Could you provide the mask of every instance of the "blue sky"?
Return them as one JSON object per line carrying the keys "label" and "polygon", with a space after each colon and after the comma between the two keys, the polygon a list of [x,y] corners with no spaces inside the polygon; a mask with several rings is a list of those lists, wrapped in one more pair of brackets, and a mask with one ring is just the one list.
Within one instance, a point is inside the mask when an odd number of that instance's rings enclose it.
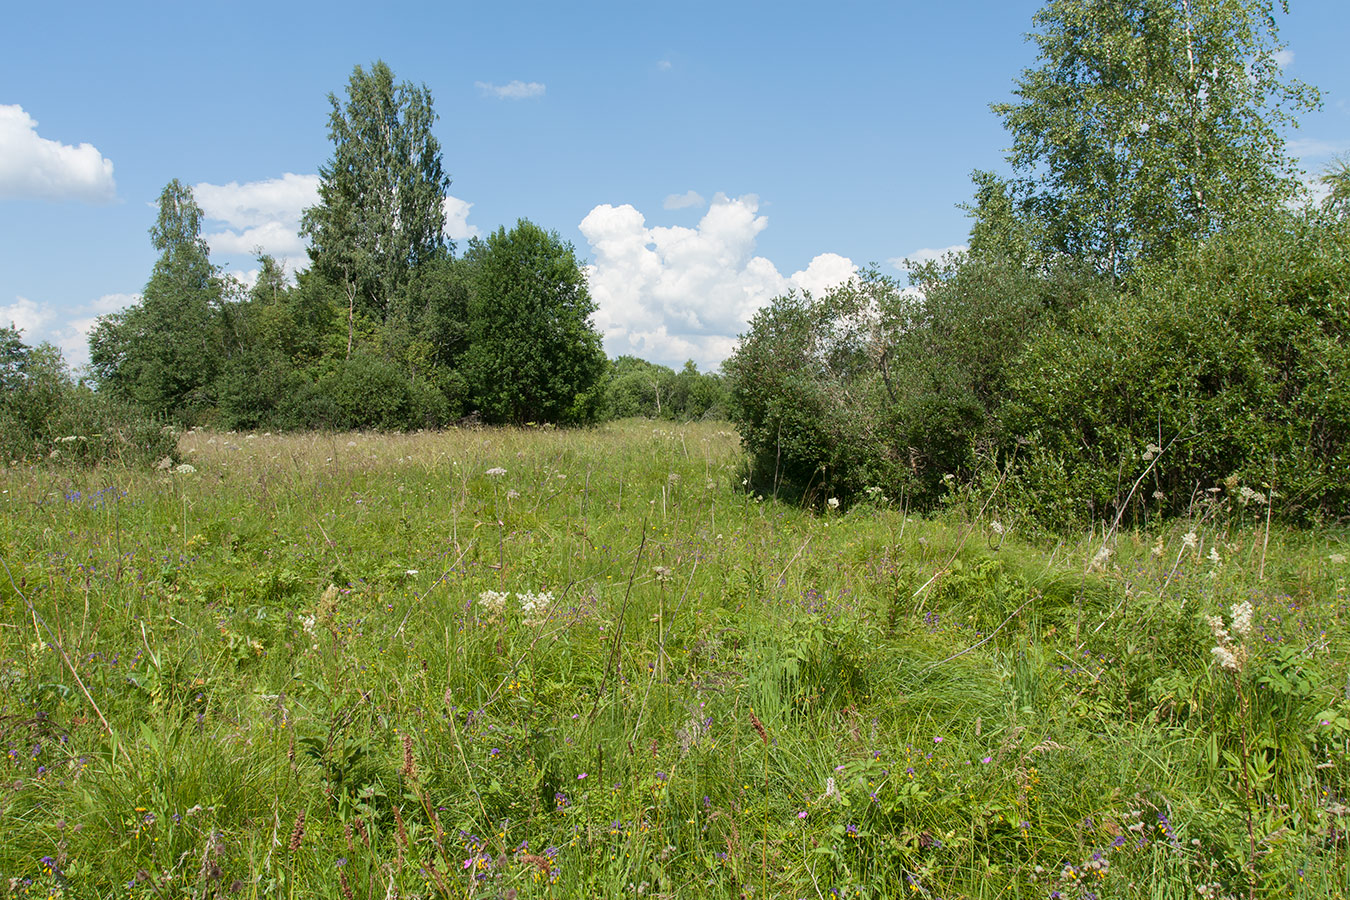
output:
{"label": "blue sky", "polygon": [[[148,235],[160,189],[173,177],[197,187],[215,262],[248,279],[255,245],[304,265],[294,222],[311,199],[316,170],[332,153],[327,136],[328,93],[342,94],[353,67],[384,59],[398,78],[426,84],[433,93],[451,193],[447,224],[460,239],[526,218],[560,233],[589,265],[607,350],[677,365],[688,357],[709,368],[723,360],[756,307],[791,286],[820,289],[869,261],[896,275],[895,261],[964,243],[971,170],[1001,167],[1007,139],[988,103],[1004,99],[1035,51],[1024,39],[1040,2],[714,3],[647,4],[630,1],[580,4],[232,3],[10,4],[0,62],[0,320],[14,320],[30,341],[51,340],[78,366],[87,356],[83,335],[96,317],[133,302],[155,262]],[[1350,5],[1343,0],[1293,0],[1291,15],[1277,17],[1289,52],[1286,74],[1323,88],[1326,106],[1287,138],[1310,174],[1350,147]]]}

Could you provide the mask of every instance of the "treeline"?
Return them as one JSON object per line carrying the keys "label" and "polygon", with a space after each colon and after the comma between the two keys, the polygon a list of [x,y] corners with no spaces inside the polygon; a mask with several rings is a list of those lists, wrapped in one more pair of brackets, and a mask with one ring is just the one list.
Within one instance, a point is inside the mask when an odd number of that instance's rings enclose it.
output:
{"label": "treeline", "polygon": [[5,392],[6,458],[47,457],[59,438],[91,433],[74,410],[100,408],[105,419],[238,429],[411,429],[437,427],[456,422],[589,424],[613,416],[643,415],[681,420],[725,413],[727,392],[716,374],[699,373],[691,361],[680,372],[632,358],[608,362],[591,319],[596,307],[573,247],[554,233],[525,220],[470,242],[461,254],[444,233],[444,205],[449,182],[432,126],[436,119],[427,87],[396,82],[388,66],[378,61],[368,72],[356,66],[343,100],[330,94],[333,156],[320,170],[319,201],[302,216],[311,265],[292,282],[276,259],[261,255],[257,280],[247,288],[212,264],[202,232],[203,213],[189,187],[174,179],[164,188],[150,237],[160,256],[137,304],[100,320],[90,334],[90,378],[97,391],[73,383],[52,347],[29,348],[12,328],[4,332],[7,379],[25,389]]}
{"label": "treeline", "polygon": [[1143,0],[1121,5],[1052,0],[1036,18],[1041,63],[1017,82],[1018,102],[996,106],[1012,136],[1012,178],[977,172],[969,250],[911,268],[908,288],[874,271],[820,296],[779,297],[757,315],[725,369],[758,490],[811,503],[888,497],[918,510],[969,496],[1057,528],[1183,513],[1211,500],[1265,514],[1342,519],[1350,508],[1350,181],[1343,162],[1324,175],[1325,202],[1308,200],[1277,133],[1287,110],[1315,105],[1316,91],[1281,79],[1274,26],[1262,3],[1220,4]]}

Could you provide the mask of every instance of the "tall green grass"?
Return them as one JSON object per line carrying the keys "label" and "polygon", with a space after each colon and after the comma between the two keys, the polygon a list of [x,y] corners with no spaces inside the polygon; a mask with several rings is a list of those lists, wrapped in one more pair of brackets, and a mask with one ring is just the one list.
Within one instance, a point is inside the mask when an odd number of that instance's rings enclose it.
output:
{"label": "tall green grass", "polygon": [[[802,510],[744,492],[739,440],[722,425],[671,426],[627,421],[591,431],[474,430],[408,435],[186,434],[179,449],[193,471],[0,470],[0,851],[0,896],[141,897],[781,897],[1343,897],[1350,893],[1346,533],[1273,530],[1253,510],[1209,508],[1150,533],[1088,534],[1075,541],[1023,536],[996,497],[975,497],[921,520],[883,498],[847,509]],[[1240,672],[1220,667],[1209,621],[1248,601],[1255,610]]]}

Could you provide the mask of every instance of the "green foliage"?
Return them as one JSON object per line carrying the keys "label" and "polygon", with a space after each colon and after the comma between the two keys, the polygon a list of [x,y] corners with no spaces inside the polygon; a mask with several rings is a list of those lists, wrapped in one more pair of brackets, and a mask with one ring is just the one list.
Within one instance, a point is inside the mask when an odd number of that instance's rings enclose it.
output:
{"label": "green foliage", "polygon": [[579,424],[597,421],[601,411],[607,362],[590,319],[596,308],[573,248],[558,236],[522,219],[510,232],[501,227],[485,239],[472,241],[465,260],[470,288],[468,346],[463,362],[475,403],[487,421],[516,423],[537,422]]}
{"label": "green foliage", "polygon": [[421,265],[445,254],[443,200],[451,179],[443,172],[440,143],[430,131],[436,119],[429,89],[406,82],[395,84],[393,73],[383,61],[376,61],[368,74],[358,64],[349,80],[345,105],[330,93],[329,137],[334,146],[334,156],[320,168],[319,204],[304,211],[303,232],[311,238],[310,255],[316,271],[347,290],[350,311],[364,313],[380,323],[399,310],[403,292]]}
{"label": "green foliage", "polygon": [[[1345,485],[1350,482],[1350,361],[1345,342],[1350,330],[1350,229],[1318,217],[1304,215],[1237,230],[1167,263],[1141,267],[1127,292],[1093,300],[1071,315],[1063,328],[1044,330],[1013,368],[1012,402],[1006,414],[1008,433],[1026,444],[1017,483],[1028,505],[1050,521],[1084,521],[1091,515],[1113,515],[1128,498],[1135,516],[1147,509],[1174,514],[1186,511],[1196,494],[1226,481],[1231,492],[1241,486],[1267,496],[1277,491],[1276,505],[1293,514],[1340,515],[1350,502]],[[1130,489],[1142,475],[1144,481],[1130,499]]]}
{"label": "green foliage", "polygon": [[221,307],[224,301],[224,286],[211,262],[201,231],[202,213],[189,188],[174,178],[160,194],[158,222],[150,230],[153,245],[161,254],[138,303],[119,313],[101,317],[90,336],[91,370],[101,390],[142,407],[151,415],[189,422],[200,416],[213,405],[212,387],[225,355],[225,335],[222,328]]}
{"label": "green foliage", "polygon": [[399,368],[383,357],[359,351],[340,364],[335,371],[319,381],[319,391],[330,398],[335,416],[326,426],[337,429],[370,428],[382,430],[411,429],[444,425],[450,414],[445,396],[424,381],[410,382]]}
{"label": "green foliage", "polygon": [[900,476],[899,462],[884,427],[885,395],[880,369],[882,343],[877,338],[885,312],[901,301],[896,283],[872,270],[816,299],[805,293],[776,297],[756,314],[733,355],[724,364],[732,400],[732,414],[749,455],[752,479],[764,492],[814,503],[826,497],[851,496],[874,484],[894,484]]}
{"label": "green foliage", "polygon": [[609,415],[615,418],[641,417],[679,421],[687,421],[710,417],[726,417],[729,396],[722,378],[715,373],[699,373],[693,360],[687,361],[680,372],[630,356],[620,356],[610,362],[606,392],[606,403]]}
{"label": "green foliage", "polygon": [[1038,275],[998,254],[969,254],[918,266],[911,275],[915,289],[902,292],[893,281],[873,271],[816,299],[797,295],[779,298],[759,313],[726,366],[734,410],[759,485],[787,496],[854,497],[873,487],[930,507],[943,497],[947,478],[967,480],[996,455],[1010,366],[1035,330],[1105,289],[1097,278],[1060,265],[1049,275]]}
{"label": "green foliage", "polygon": [[0,434],[0,464],[48,460],[55,463],[88,466],[117,462],[125,465],[148,467],[166,458],[178,461],[176,433],[141,412],[73,381],[57,348],[44,343],[33,349],[23,343],[19,332],[11,327],[0,327]]}
{"label": "green foliage", "polygon": [[1008,213],[1007,198],[1040,256],[1066,255],[1114,278],[1126,274],[1135,259],[1163,259],[1188,242],[1217,233],[1291,197],[1298,183],[1279,134],[1297,110],[1314,108],[1319,101],[1315,89],[1282,79],[1276,57],[1279,45],[1272,0],[1130,0],[1124,3],[1051,0],[1035,17],[1039,65],[1024,72],[1014,91],[1017,101],[993,105],[1013,138],[1009,159],[1020,174],[1007,193],[981,194],[976,217],[996,219]]}

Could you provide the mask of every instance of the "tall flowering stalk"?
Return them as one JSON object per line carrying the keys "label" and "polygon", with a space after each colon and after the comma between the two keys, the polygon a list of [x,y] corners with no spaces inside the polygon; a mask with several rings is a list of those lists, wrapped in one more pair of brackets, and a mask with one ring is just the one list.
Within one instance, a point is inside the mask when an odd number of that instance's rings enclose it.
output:
{"label": "tall flowering stalk", "polygon": [[1257,882],[1257,853],[1252,790],[1249,771],[1251,756],[1248,735],[1248,724],[1250,716],[1250,701],[1245,690],[1242,674],[1249,660],[1247,640],[1251,632],[1254,609],[1249,600],[1231,606],[1231,623],[1226,627],[1221,616],[1208,616],[1207,620],[1217,644],[1210,650],[1220,668],[1231,675],[1238,702],[1239,729],[1242,757],[1239,772],[1244,799],[1244,811],[1249,839],[1249,866],[1250,870],[1249,899],[1254,900]]}

